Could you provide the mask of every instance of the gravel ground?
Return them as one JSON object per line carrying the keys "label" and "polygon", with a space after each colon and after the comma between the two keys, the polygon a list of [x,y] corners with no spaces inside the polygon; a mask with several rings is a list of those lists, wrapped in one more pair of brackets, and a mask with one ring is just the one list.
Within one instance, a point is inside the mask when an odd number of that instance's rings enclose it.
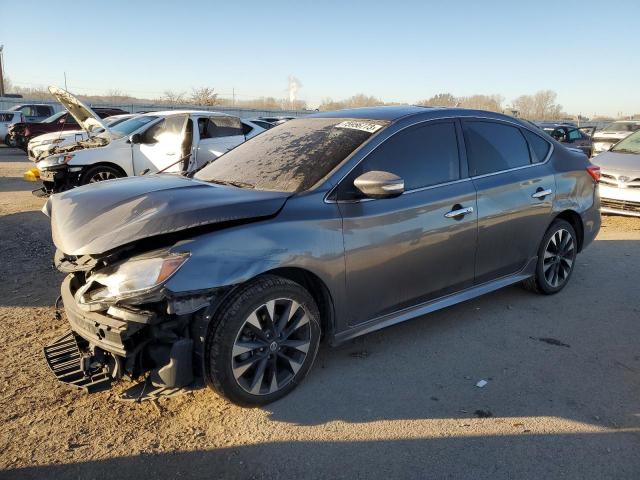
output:
{"label": "gravel ground", "polygon": [[[21,180],[22,172],[30,165],[19,151],[0,147],[0,259],[4,281],[0,285],[0,462],[0,478],[259,478],[278,478],[295,475],[306,478],[532,478],[640,478],[640,218],[606,217],[598,240],[580,256],[570,285],[556,297],[541,297],[515,286],[367,336],[337,348],[323,347],[311,374],[301,387],[284,399],[263,409],[240,409],[204,389],[155,403],[125,404],[115,400],[126,385],[88,397],[57,382],[45,365],[41,348],[65,332],[65,319],[55,319],[53,306],[62,276],[51,267],[53,251],[47,218],[39,211],[44,201],[31,196],[32,185]],[[482,389],[475,386],[481,378],[489,382]]]}

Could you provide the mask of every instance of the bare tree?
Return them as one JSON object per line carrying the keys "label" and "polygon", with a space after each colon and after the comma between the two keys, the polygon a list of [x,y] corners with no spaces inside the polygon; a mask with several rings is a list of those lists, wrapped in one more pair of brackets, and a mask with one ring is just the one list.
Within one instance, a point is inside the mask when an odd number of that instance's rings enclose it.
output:
{"label": "bare tree", "polygon": [[457,105],[458,99],[449,93],[439,93],[426,100],[417,101],[417,105],[428,106],[432,106],[453,107]]}
{"label": "bare tree", "polygon": [[207,87],[202,87],[198,88],[192,88],[191,101],[194,105],[212,106],[219,104],[217,99],[218,95],[213,88]]}
{"label": "bare tree", "polygon": [[334,101],[329,98],[324,98],[320,106],[320,110],[327,111],[348,108],[355,108],[371,106],[385,105],[385,102],[373,96],[368,96],[364,94],[357,94],[342,101]]}
{"label": "bare tree", "polygon": [[503,108],[502,105],[504,98],[500,95],[495,94],[493,95],[474,95],[466,97],[459,97],[458,100],[459,106],[465,108],[485,110],[489,111],[502,112]]}
{"label": "bare tree", "polygon": [[165,90],[161,98],[161,102],[173,105],[185,103],[185,96],[186,96],[185,92],[177,92],[170,90]]}
{"label": "bare tree", "polygon": [[512,103],[514,109],[518,110],[521,117],[534,120],[552,120],[559,119],[566,115],[562,110],[562,106],[556,103],[557,93],[551,90],[543,90],[531,95],[522,95],[514,100]]}

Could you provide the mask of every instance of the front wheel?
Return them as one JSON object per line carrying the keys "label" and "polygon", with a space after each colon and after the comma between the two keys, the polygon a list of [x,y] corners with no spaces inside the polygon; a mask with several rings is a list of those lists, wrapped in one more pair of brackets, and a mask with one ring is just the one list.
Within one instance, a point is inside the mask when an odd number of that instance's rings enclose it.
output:
{"label": "front wheel", "polygon": [[107,165],[97,165],[99,166],[92,167],[86,170],[82,175],[80,179],[80,185],[85,185],[90,183],[94,183],[102,181],[115,179],[119,178],[123,176],[122,172],[115,168]]}
{"label": "front wheel", "polygon": [[242,406],[259,406],[275,401],[292,391],[306,376],[312,365],[318,350],[320,337],[320,323],[318,309],[311,295],[299,284],[277,276],[265,275],[252,280],[232,294],[222,305],[208,332],[205,350],[205,377],[210,387],[232,402]]}
{"label": "front wheel", "polygon": [[4,139],[4,142],[7,146],[12,147],[16,147],[17,143],[10,135],[6,135]]}
{"label": "front wheel", "polygon": [[570,278],[574,268],[578,245],[575,230],[569,222],[557,218],[551,225],[545,234],[539,248],[535,275],[524,282],[525,287],[538,293],[547,294],[555,294],[565,287]]}

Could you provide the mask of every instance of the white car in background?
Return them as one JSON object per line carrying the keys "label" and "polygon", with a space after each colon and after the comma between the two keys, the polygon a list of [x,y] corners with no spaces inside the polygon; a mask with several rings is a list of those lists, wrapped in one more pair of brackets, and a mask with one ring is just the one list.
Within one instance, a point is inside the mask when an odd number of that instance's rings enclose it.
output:
{"label": "white car in background", "polygon": [[148,113],[136,116],[111,127],[106,126],[91,109],[68,92],[56,87],[49,87],[50,92],[70,113],[87,133],[87,139],[72,144],[54,148],[49,156],[36,163],[38,174],[44,185],[42,189],[33,193],[37,195],[56,193],[76,186],[128,176],[159,172],[178,173],[190,173],[247,140],[243,125],[238,117],[217,112],[181,110]]}
{"label": "white car in background", "polygon": [[603,129],[595,132],[592,137],[593,145],[593,155],[596,155],[611,148],[616,143],[630,135],[636,131],[640,130],[640,121],[615,121],[608,125]]}
{"label": "white car in background", "polygon": [[590,161],[599,166],[601,174],[599,186],[599,192],[601,200],[601,212],[640,217],[640,131],[637,131],[619,142],[608,151],[602,153]]}
{"label": "white car in background", "polygon": [[8,131],[9,126],[18,123],[24,122],[24,115],[19,111],[5,110],[7,111],[0,111],[0,138],[5,144],[9,146],[13,146]]}
{"label": "white car in background", "polygon": [[[33,138],[28,142],[27,151],[28,158],[33,161],[37,161],[49,155],[53,148],[72,144],[87,139],[88,135],[84,129],[76,130],[46,133]],[[108,127],[112,127],[124,121],[137,115],[138,114],[123,114],[121,115],[115,115],[102,119],[103,123]]]}

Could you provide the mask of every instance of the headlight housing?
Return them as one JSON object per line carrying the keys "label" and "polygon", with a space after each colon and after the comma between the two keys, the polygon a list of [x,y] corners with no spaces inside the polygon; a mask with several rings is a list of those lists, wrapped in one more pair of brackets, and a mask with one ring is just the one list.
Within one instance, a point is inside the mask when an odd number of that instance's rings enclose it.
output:
{"label": "headlight housing", "polygon": [[62,155],[53,155],[46,158],[38,162],[37,166],[40,170],[44,170],[61,166],[68,163],[76,155],[72,154],[64,154]]}
{"label": "headlight housing", "polygon": [[170,254],[166,253],[164,255],[135,257],[115,266],[105,268],[87,278],[86,284],[77,291],[75,295],[76,300],[81,304],[110,303],[128,298],[144,296],[152,292],[163,284],[176,273],[189,257],[189,253]]}

